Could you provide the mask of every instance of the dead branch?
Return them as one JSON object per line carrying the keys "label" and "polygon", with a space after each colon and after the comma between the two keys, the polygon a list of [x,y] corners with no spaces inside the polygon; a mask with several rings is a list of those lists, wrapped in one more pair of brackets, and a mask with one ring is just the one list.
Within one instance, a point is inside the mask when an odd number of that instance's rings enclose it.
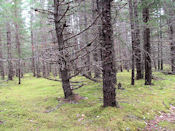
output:
{"label": "dead branch", "polygon": [[101,82],[101,81],[93,78],[85,74],[81,75],[88,79],[95,82],[99,82],[97,83]]}
{"label": "dead branch", "polygon": [[78,87],[72,88],[72,90],[76,90],[84,86],[86,84],[83,84],[78,86],[77,84]]}

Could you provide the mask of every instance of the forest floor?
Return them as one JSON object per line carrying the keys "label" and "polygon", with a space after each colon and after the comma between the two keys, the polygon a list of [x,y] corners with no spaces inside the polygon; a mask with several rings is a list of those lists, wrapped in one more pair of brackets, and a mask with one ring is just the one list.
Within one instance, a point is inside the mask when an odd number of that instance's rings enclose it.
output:
{"label": "forest floor", "polygon": [[[40,78],[33,78],[29,73],[24,77],[21,85],[17,85],[17,79],[11,82],[6,82],[0,83],[0,131],[113,131],[124,130],[128,131],[141,130],[175,130],[175,121],[171,117],[174,113],[175,99],[175,76],[171,75],[165,75],[159,72],[154,72],[153,86],[145,86],[143,80],[136,81],[136,86],[130,86],[130,73],[126,72],[117,74],[118,82],[122,83],[122,87],[126,90],[117,90],[117,99],[120,105],[120,108],[102,108],[102,83],[95,83],[82,77],[78,77],[73,80],[86,81],[87,85],[75,91],[75,93],[83,97],[84,99],[74,102],[70,102],[62,101],[63,93],[61,87],[61,83]],[[169,116],[171,120],[168,120]]]}

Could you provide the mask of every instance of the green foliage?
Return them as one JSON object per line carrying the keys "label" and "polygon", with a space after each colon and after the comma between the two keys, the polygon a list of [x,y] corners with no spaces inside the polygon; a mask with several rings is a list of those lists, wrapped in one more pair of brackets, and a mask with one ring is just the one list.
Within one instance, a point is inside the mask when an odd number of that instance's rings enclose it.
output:
{"label": "green foliage", "polygon": [[[158,80],[153,80],[154,86],[144,86],[144,81],[142,80],[137,81],[135,86],[130,86],[130,73],[125,72],[123,73],[118,73],[118,82],[121,82],[125,90],[117,90],[117,99],[120,104],[120,108],[102,108],[102,84],[92,82],[86,80],[87,85],[74,92],[84,97],[89,99],[82,100],[75,104],[67,103],[63,104],[60,108],[54,111],[49,113],[45,113],[46,110],[49,110],[54,108],[62,102],[57,100],[57,98],[63,97],[63,92],[61,88],[61,84],[57,82],[49,81],[42,78],[38,79],[36,78],[32,78],[29,74],[25,76],[23,80],[22,85],[17,85],[17,80],[10,82],[4,84],[0,86],[0,92],[1,96],[0,103],[0,121],[3,121],[3,124],[0,124],[0,130],[7,131],[16,131],[29,130],[33,131],[37,130],[42,131],[52,131],[57,130],[64,131],[71,130],[69,131],[96,130],[124,130],[129,129],[133,131],[139,129],[144,129],[147,121],[154,119],[154,116],[159,114],[160,111],[168,112],[169,104],[175,104],[174,93],[175,89],[174,86],[175,76],[166,76],[160,73],[154,73],[154,75]],[[86,79],[81,77],[77,77],[73,80],[84,80]],[[173,128],[173,123],[169,123],[168,127]]]}

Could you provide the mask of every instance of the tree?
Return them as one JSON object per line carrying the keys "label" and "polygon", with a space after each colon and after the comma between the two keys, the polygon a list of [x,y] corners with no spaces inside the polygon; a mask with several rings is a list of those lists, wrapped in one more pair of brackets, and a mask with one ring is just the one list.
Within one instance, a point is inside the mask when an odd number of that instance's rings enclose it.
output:
{"label": "tree", "polygon": [[8,63],[8,80],[13,80],[13,72],[12,57],[12,53],[11,48],[12,50],[11,43],[11,29],[10,24],[7,20],[6,24],[7,34],[7,49],[8,61],[7,59]]}
{"label": "tree", "polygon": [[144,28],[143,32],[144,46],[144,51],[145,67],[145,85],[151,85],[152,77],[152,72],[151,57],[151,50],[150,35],[149,19],[149,5],[147,1],[148,0],[142,0],[143,9],[142,12],[143,16]]}
{"label": "tree", "polygon": [[19,19],[18,14],[19,16],[18,12],[19,14],[18,10],[18,6],[19,4],[17,0],[15,0],[14,3],[15,3],[14,6],[14,14],[15,18],[16,18],[14,23],[16,32],[15,31],[16,45],[17,49],[18,59],[17,71],[18,73],[17,72],[18,76],[18,84],[21,84],[21,46],[19,32]]}
{"label": "tree", "polygon": [[168,25],[169,34],[168,32],[169,36],[170,46],[170,54],[171,66],[171,70],[174,75],[175,73],[175,29],[174,16],[175,18],[174,12],[175,14],[174,7],[175,9],[174,3],[175,1],[173,0],[169,0],[171,1],[166,1],[164,7],[165,12],[168,17],[167,19]]}
{"label": "tree", "polygon": [[[93,55],[94,65],[95,63],[94,72],[94,78],[98,78],[100,77],[100,73],[101,73],[99,69],[98,70],[99,62],[101,57],[100,56],[100,47],[96,47],[98,48],[94,51]],[[99,20],[94,24],[95,32],[91,32],[96,34],[97,32],[98,36],[96,40],[95,39],[95,44],[93,45],[97,45],[98,43],[99,41],[100,43],[100,33],[101,35],[100,31],[101,32],[100,26],[100,22]],[[98,9],[98,1],[92,0],[92,19],[95,20],[96,16],[99,14]]]}
{"label": "tree", "polygon": [[102,18],[101,16],[102,24],[102,39],[101,46],[102,56],[102,60],[103,84],[103,101],[104,107],[110,106],[114,107],[118,106],[118,104],[116,100],[115,84],[116,78],[116,72],[114,58],[114,47],[112,37],[113,37],[113,33],[111,21],[111,5],[112,1],[110,0],[102,0],[102,4],[101,2],[102,8]]}
{"label": "tree", "polygon": [[136,78],[137,80],[142,79],[143,79],[142,63],[141,53],[141,49],[140,36],[140,26],[138,12],[138,0],[134,0],[133,4],[134,12],[134,22],[135,30],[134,28],[135,34],[135,53],[136,69],[136,73],[137,71]]}
{"label": "tree", "polygon": [[[63,12],[63,9],[61,4],[59,0],[54,0],[54,20],[56,33],[58,46],[60,54],[60,55],[64,56],[64,51],[63,53],[64,48],[64,44],[63,31],[65,28],[66,20],[64,19],[65,15]],[[70,84],[69,74],[67,66],[67,64],[66,60],[62,57],[58,56],[61,62],[60,72],[61,76],[62,83],[62,87],[64,91],[64,94],[65,98],[68,98],[73,95],[73,94]],[[61,23],[60,21],[61,19]]]}
{"label": "tree", "polygon": [[[90,66],[91,62],[90,59],[90,55],[89,48],[86,48],[87,55],[85,59],[86,59],[85,62],[85,66],[87,66],[86,73],[87,71],[88,76],[91,76]],[[83,13],[84,17],[83,15],[84,19],[84,27],[87,28],[88,23],[87,19],[88,20],[87,16],[86,1],[84,0],[83,3],[83,9],[84,7]],[[89,39],[89,32],[87,29],[86,34],[84,34],[84,38],[83,39],[85,40],[84,44],[85,42],[85,46]]]}
{"label": "tree", "polygon": [[[0,72],[2,80],[6,79],[5,78],[4,67],[3,60],[0,60]],[[3,59],[3,48],[1,35],[2,35],[0,30],[0,59]]]}
{"label": "tree", "polygon": [[30,28],[31,32],[31,39],[32,53],[32,68],[33,76],[35,77],[36,76],[36,72],[35,61],[35,56],[34,52],[35,54],[34,47],[34,41],[33,28],[33,13],[31,9],[31,17],[30,22],[30,26],[31,30]]}
{"label": "tree", "polygon": [[[160,17],[160,60],[161,58],[160,63],[160,69],[163,70],[163,62],[164,64],[163,59],[163,43],[162,45],[163,41],[162,43],[163,39],[161,38],[163,38],[162,27],[162,23],[161,14]],[[161,12],[161,11],[160,10],[160,12]]]}
{"label": "tree", "polygon": [[142,69],[142,65],[141,67],[142,62],[141,55],[140,36],[139,17],[138,19],[138,6],[137,8],[138,3],[137,0],[129,0],[129,9],[130,19],[131,31],[132,47],[132,66],[131,81],[131,85],[134,85],[135,81],[135,62],[136,64],[136,72],[137,70],[136,79],[138,80],[143,78]]}
{"label": "tree", "polygon": [[134,85],[135,83],[135,49],[136,43],[135,45],[136,39],[135,41],[136,37],[135,39],[136,34],[135,33],[134,18],[133,2],[132,0],[131,0],[129,0],[129,9],[130,19],[131,29],[131,33],[132,47],[132,66],[131,81],[131,85]]}

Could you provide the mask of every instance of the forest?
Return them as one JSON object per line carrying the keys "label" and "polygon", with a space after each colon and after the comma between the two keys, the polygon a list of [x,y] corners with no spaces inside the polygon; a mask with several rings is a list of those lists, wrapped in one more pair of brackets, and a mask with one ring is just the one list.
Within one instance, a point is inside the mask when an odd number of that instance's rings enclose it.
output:
{"label": "forest", "polygon": [[175,131],[175,0],[0,0],[0,131]]}

